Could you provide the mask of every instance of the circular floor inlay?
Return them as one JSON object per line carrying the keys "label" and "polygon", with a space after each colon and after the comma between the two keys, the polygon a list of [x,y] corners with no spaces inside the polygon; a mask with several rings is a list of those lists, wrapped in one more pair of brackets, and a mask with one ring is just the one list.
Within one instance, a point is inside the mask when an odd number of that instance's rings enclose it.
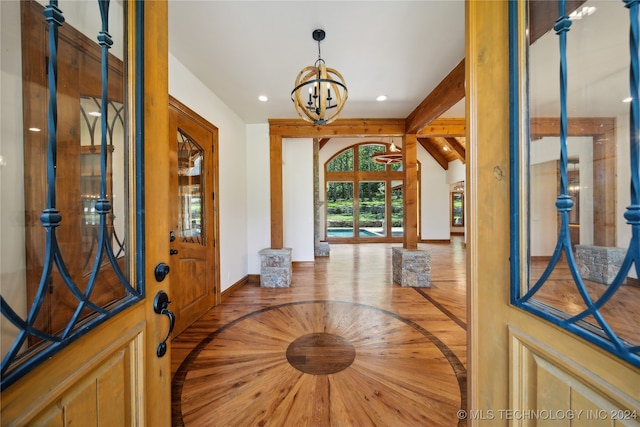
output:
{"label": "circular floor inlay", "polygon": [[328,333],[311,333],[300,337],[294,340],[288,347],[286,353],[287,359],[291,365],[302,372],[315,375],[319,375],[335,373],[341,371],[351,365],[355,357],[355,349],[352,344],[342,337]]}

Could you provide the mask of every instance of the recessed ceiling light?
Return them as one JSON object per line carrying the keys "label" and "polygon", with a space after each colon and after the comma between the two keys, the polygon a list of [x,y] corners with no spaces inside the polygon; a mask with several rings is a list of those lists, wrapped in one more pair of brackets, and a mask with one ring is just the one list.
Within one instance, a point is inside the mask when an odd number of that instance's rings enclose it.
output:
{"label": "recessed ceiling light", "polygon": [[632,101],[632,97],[628,97],[628,98],[623,99],[622,102],[625,103],[630,103]]}
{"label": "recessed ceiling light", "polygon": [[258,97],[259,101],[263,102],[267,102],[268,101],[268,97],[264,95],[261,95]]}
{"label": "recessed ceiling light", "polygon": [[377,96],[376,100],[379,101],[383,101],[387,100],[387,96],[385,95],[381,95]]}
{"label": "recessed ceiling light", "polygon": [[592,15],[596,10],[596,7],[593,7],[585,6],[581,9],[573,12],[568,17],[572,20],[579,20],[583,18],[584,17]]}
{"label": "recessed ceiling light", "polygon": [[449,151],[449,148],[445,146],[443,148],[444,151]]}
{"label": "recessed ceiling light", "polygon": [[35,127],[31,127],[27,129],[30,131],[35,132],[39,132],[42,130],[39,128]]}

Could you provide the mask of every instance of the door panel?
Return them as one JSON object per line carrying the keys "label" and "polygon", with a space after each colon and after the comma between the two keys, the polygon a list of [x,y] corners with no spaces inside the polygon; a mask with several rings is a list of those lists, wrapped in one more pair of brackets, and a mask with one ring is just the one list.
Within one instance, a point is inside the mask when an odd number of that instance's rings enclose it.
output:
{"label": "door panel", "polygon": [[170,98],[169,111],[170,123],[169,140],[171,145],[170,158],[171,181],[169,189],[171,222],[170,235],[171,265],[174,303],[172,307],[177,316],[175,334],[179,333],[217,303],[219,277],[216,246],[218,223],[215,205],[217,174],[217,129],[209,123],[175,99]]}
{"label": "door panel", "polygon": [[[79,323],[72,332],[81,331],[68,343],[38,363],[30,364],[29,358],[19,366],[27,366],[22,375],[2,390],[0,418],[2,425],[139,425],[168,426],[170,422],[170,349],[163,358],[156,355],[158,345],[167,335],[168,319],[153,312],[153,301],[157,291],[164,290],[170,294],[170,278],[157,283],[154,273],[155,265],[169,261],[169,247],[165,231],[169,226],[167,189],[169,184],[166,134],[168,130],[167,55],[167,2],[110,2],[111,11],[123,6],[127,13],[126,30],[129,42],[125,48],[127,97],[121,101],[127,105],[127,122],[131,156],[126,165],[126,172],[132,177],[128,186],[130,229],[127,247],[131,254],[120,267],[133,275],[131,281],[137,301],[115,311],[101,323]],[[61,177],[58,202],[67,228],[71,234],[61,231],[59,237],[70,266],[81,271],[84,263],[75,251],[90,251],[91,243],[82,239],[88,235],[80,231],[84,216],[78,212],[63,216],[82,204],[79,166],[72,180]],[[81,148],[67,144],[66,138],[75,139],[78,129],[72,124],[79,116],[80,91],[70,89],[78,86],[73,75],[73,65],[81,62],[77,58],[60,67],[59,74],[71,72],[72,77],[59,75],[58,84],[65,86],[57,132],[60,143],[58,175],[63,175],[62,169],[75,161],[80,164]],[[25,149],[26,214],[25,229],[26,247],[38,245],[39,217],[44,207],[44,200],[28,196],[35,187],[42,195],[47,185],[47,156],[38,156],[38,150]],[[20,22],[19,7],[43,9],[35,2],[1,2],[3,25],[7,14],[16,15],[15,22]],[[42,116],[46,109],[49,89],[40,91],[28,112]],[[98,13],[99,3],[60,1],[61,12],[72,10],[74,6],[87,7],[87,14]],[[27,251],[27,268],[36,270],[46,263],[38,251]],[[9,290],[3,282],[3,336],[5,331],[7,312],[4,303],[12,292],[20,292],[20,282]],[[27,48],[23,65],[44,63],[44,58],[30,58]],[[29,76],[22,82],[26,98],[35,83]],[[30,126],[29,115],[25,115],[25,125],[18,123],[20,134]],[[29,273],[24,273],[23,287],[26,300]],[[24,46],[33,45],[34,37],[21,40]],[[65,55],[67,42],[61,41],[60,56]],[[74,20],[67,16],[63,26],[71,27]],[[6,199],[3,191],[2,207],[16,200]],[[11,320],[28,318],[21,311]],[[114,276],[104,273],[105,282],[111,282]],[[38,354],[30,350],[29,357],[37,361]],[[45,311],[56,308],[47,303],[42,306]],[[3,39],[9,27],[2,25]],[[82,309],[76,297],[75,310]],[[29,164],[29,155],[34,156],[33,165]],[[47,152],[46,143],[38,148]],[[96,34],[100,31],[99,16]],[[99,7],[110,6],[105,1]],[[16,137],[17,145],[24,142]],[[79,279],[80,286],[88,283]],[[25,135],[24,145],[29,143]],[[107,223],[107,231],[113,223]]]}
{"label": "door panel", "polygon": [[[30,377],[10,388],[2,394],[3,406],[2,425],[80,425],[84,426],[99,425],[134,425],[142,423],[144,419],[144,410],[142,396],[136,396],[136,390],[140,390],[139,375],[144,371],[143,360],[136,356],[144,352],[144,319],[135,318],[140,316],[130,312],[118,319],[117,325],[109,324],[87,337],[84,344],[93,350],[90,358],[84,358],[85,354],[78,354],[78,348],[71,346],[61,352],[49,364],[37,369]],[[24,399],[24,390],[39,399]],[[56,378],[56,382],[42,381],[43,376]]]}
{"label": "door panel", "polygon": [[[515,165],[510,162],[509,95],[509,29],[509,2],[466,2],[467,36],[466,69],[468,152],[467,186],[468,230],[468,292],[470,325],[469,338],[469,401],[468,424],[492,426],[503,425],[638,425],[640,405],[640,369],[593,344],[550,322],[512,305],[510,291],[511,275],[510,265],[512,237],[508,224],[527,212],[510,213],[511,186],[517,184],[523,173],[514,170],[517,179],[509,180],[509,173]],[[531,417],[553,409],[562,411],[552,420]],[[557,2],[535,2],[539,5],[548,6],[557,14]],[[525,69],[525,60],[523,56],[514,61],[521,71]],[[522,83],[511,82],[511,89],[525,92]],[[626,420],[613,420],[618,415],[628,415]],[[522,128],[513,131],[521,136],[526,131]],[[524,15],[521,10],[517,18],[523,21]]]}
{"label": "door panel", "polygon": [[[514,415],[516,410],[522,413],[538,409],[540,414],[550,419],[538,421],[538,425],[570,425],[568,417],[574,417],[586,424],[601,425],[611,425],[615,421],[625,425],[639,425],[638,403],[636,399],[618,388],[612,387],[610,383],[581,366],[568,359],[550,345],[538,341],[528,334],[514,328],[509,328],[509,336],[513,345],[512,352],[514,363],[511,368],[513,405]],[[514,369],[517,365],[518,371]]]}

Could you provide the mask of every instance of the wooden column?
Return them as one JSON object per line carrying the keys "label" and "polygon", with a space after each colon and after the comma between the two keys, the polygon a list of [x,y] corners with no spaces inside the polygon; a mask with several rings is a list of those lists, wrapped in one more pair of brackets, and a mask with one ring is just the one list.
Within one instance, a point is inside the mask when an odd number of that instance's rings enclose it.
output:
{"label": "wooden column", "polygon": [[282,160],[282,136],[270,134],[270,199],[271,205],[270,209],[271,217],[271,249],[283,249],[283,226],[284,222],[283,215],[283,183]]}
{"label": "wooden column", "polygon": [[404,232],[403,245],[404,249],[417,249],[418,237],[417,225],[418,205],[417,182],[417,134],[409,134],[403,136],[403,162],[404,184],[404,196],[403,200],[404,214]]}
{"label": "wooden column", "polygon": [[612,247],[616,247],[616,182],[617,178],[616,169],[616,136],[615,127],[612,128],[603,134],[593,136],[593,180],[594,238],[593,244],[597,246]]}

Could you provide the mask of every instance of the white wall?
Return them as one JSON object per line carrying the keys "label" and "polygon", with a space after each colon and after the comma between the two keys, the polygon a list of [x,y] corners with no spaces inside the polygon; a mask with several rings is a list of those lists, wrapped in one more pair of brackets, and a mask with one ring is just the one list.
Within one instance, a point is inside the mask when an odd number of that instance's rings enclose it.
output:
{"label": "white wall", "polygon": [[284,247],[292,248],[292,261],[314,261],[314,218],[313,189],[313,139],[283,139],[282,143],[283,151],[283,207],[284,229]]}
{"label": "white wall", "polygon": [[448,184],[451,184],[466,180],[466,166],[459,160],[455,160],[448,163],[448,169],[446,172],[446,180]]}
{"label": "white wall", "polygon": [[[311,139],[282,139],[283,153],[283,194],[284,246],[292,248],[292,262],[314,261],[313,210],[313,145]],[[259,250],[271,247],[270,198],[270,169],[269,128],[268,124],[249,124],[247,128],[247,228],[248,239],[247,244],[248,274],[260,274]]]}
{"label": "white wall", "polygon": [[[557,163],[560,152],[560,141],[558,137],[546,137],[531,143],[530,156],[531,167],[530,171],[531,189],[530,199],[531,231],[530,235],[532,256],[551,256],[556,245],[558,225],[556,202],[558,180]],[[594,229],[593,224],[593,139],[589,137],[568,137],[567,142],[568,157],[578,158],[580,167],[580,244],[593,244]]]}
{"label": "white wall", "polygon": [[219,208],[220,238],[219,245],[221,290],[223,291],[244,277],[248,274],[247,226],[248,222],[247,189],[247,127],[237,115],[231,110],[181,63],[173,55],[169,54],[169,93],[218,128],[219,132],[219,172],[219,193],[216,197]]}
{"label": "white wall", "polygon": [[530,252],[531,256],[549,256],[553,253],[557,240],[557,233],[558,227],[556,218],[557,212],[555,205],[557,194],[555,190],[557,183],[557,162],[554,160],[532,164],[530,167],[530,174],[532,178],[532,182],[530,196],[530,225],[531,229],[530,244]]}
{"label": "white wall", "polygon": [[446,171],[433,158],[428,152],[418,147],[418,160],[421,165],[421,182],[420,186],[421,192],[420,198],[421,202],[421,217],[420,219],[421,239],[428,240],[446,240],[450,239],[450,194]]}
{"label": "white wall", "polygon": [[247,244],[248,274],[260,274],[260,263],[259,250],[271,247],[270,218],[270,153],[269,128],[268,124],[252,124],[247,126],[247,148],[246,152],[247,188]]}
{"label": "white wall", "polygon": [[[24,177],[23,141],[21,44],[20,39],[20,4],[16,1],[0,1],[0,46],[2,58],[0,62],[0,113],[0,289],[2,296],[7,302],[22,318],[26,318],[27,307],[26,294]],[[2,358],[6,354],[17,335],[17,331],[4,317],[0,316],[1,339],[0,343]]]}

